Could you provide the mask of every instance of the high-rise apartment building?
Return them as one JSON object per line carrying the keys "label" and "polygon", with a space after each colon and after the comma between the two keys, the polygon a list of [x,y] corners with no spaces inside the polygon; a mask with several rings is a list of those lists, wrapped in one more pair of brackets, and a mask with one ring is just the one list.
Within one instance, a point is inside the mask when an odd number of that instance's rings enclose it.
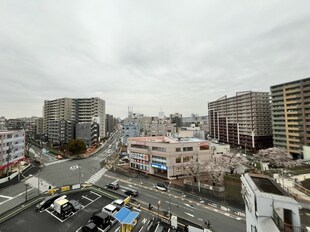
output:
{"label": "high-rise apartment building", "polygon": [[228,98],[226,96],[216,101],[210,102],[208,104],[209,118],[209,125],[210,137],[219,141],[220,142],[228,143],[232,145],[241,146],[249,148],[260,149],[273,146],[272,145],[271,110],[269,92],[245,92],[237,93],[236,96]]}
{"label": "high-rise apartment building", "polygon": [[35,120],[36,125],[36,129],[35,133],[38,135],[44,134],[43,133],[43,117],[40,117]]}
{"label": "high-rise apartment building", "polygon": [[75,132],[76,130],[76,139],[80,139],[83,140],[86,146],[90,147],[94,145],[98,144],[99,135],[98,132],[99,125],[95,122],[85,122],[83,123],[78,123],[77,122]]}
{"label": "high-rise apartment building", "polygon": [[[101,138],[105,137],[105,101],[99,98],[95,97],[96,98],[64,98],[52,100],[45,100],[43,110],[43,131],[48,137],[51,142],[50,138],[57,142],[63,141],[68,142],[74,135],[74,128],[76,123],[83,122],[92,122],[94,121],[99,124],[99,135]],[[67,134],[69,135],[65,138],[61,137],[61,134]],[[65,129],[59,126],[57,130],[57,125],[64,125]],[[59,137],[58,138],[54,138],[58,133]],[[68,123],[64,123],[65,120]],[[67,133],[61,133],[65,131]]]}
{"label": "high-rise apartment building", "polygon": [[277,85],[271,87],[272,109],[272,118],[273,140],[274,146],[286,148],[291,155],[295,158],[301,157],[303,154],[304,146],[310,146],[310,78],[300,80],[294,81]]}
{"label": "high-rise apartment building", "polygon": [[114,115],[106,114],[106,135],[109,136],[116,128],[117,122],[116,118],[115,118],[112,116]]}

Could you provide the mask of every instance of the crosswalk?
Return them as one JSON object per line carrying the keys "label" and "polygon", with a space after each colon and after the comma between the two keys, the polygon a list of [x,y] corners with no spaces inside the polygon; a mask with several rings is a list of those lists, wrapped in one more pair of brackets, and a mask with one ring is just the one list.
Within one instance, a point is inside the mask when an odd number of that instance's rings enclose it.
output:
{"label": "crosswalk", "polygon": [[64,159],[62,160],[58,160],[48,163],[43,164],[46,166],[48,166],[60,163],[65,162],[70,160],[68,159]]}
{"label": "crosswalk", "polygon": [[86,183],[90,183],[95,184],[102,176],[108,169],[104,168],[101,169],[96,173],[89,178],[86,182]]}

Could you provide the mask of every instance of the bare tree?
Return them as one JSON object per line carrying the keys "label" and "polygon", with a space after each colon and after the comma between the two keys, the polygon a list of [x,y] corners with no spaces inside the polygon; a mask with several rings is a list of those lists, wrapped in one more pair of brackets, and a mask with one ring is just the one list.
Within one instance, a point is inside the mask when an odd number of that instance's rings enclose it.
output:
{"label": "bare tree", "polygon": [[278,168],[284,168],[297,166],[301,165],[301,164],[300,160],[293,160],[291,156],[292,155],[289,155],[286,149],[275,147],[266,149],[259,150],[259,152],[258,153],[253,155],[253,161],[258,162],[268,162],[270,166],[271,165]]}

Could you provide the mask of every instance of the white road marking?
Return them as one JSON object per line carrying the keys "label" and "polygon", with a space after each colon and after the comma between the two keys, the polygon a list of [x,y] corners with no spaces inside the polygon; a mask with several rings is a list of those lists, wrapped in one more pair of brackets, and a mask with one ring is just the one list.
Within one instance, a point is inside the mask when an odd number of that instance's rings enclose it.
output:
{"label": "white road marking", "polygon": [[12,199],[12,197],[1,195],[0,196],[0,197],[5,198]]}
{"label": "white road marking", "polygon": [[142,224],[146,224],[145,223],[147,220],[147,218],[145,218],[142,220]]}
{"label": "white road marking", "polygon": [[186,214],[192,217],[194,217],[194,215],[187,212],[183,212]]}
{"label": "white road marking", "polygon": [[203,221],[203,219],[202,218],[198,218],[199,221]]}
{"label": "white road marking", "polygon": [[237,217],[236,220],[241,220],[241,218],[239,217]]}
{"label": "white road marking", "polygon": [[[11,197],[11,198],[4,201],[0,203],[1,206],[3,204],[18,197],[24,194],[25,194],[25,192],[21,192],[23,193],[20,193],[17,195],[13,197]],[[27,193],[32,190],[35,188],[31,188],[27,190]]]}

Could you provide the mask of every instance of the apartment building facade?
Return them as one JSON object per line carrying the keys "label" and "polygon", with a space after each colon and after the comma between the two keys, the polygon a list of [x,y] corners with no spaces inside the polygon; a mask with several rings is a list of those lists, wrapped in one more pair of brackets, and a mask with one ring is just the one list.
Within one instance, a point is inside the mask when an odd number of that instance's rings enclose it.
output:
{"label": "apartment building facade", "polygon": [[192,174],[191,171],[193,166],[198,166],[195,164],[206,162],[211,158],[210,150],[207,141],[193,138],[184,139],[161,136],[154,137],[146,137],[128,138],[128,145],[127,150],[129,154],[130,163],[130,167],[135,170],[153,175],[159,176],[166,179],[173,179],[186,177]]}
{"label": "apartment building facade", "polygon": [[159,118],[156,120],[152,120],[151,123],[148,124],[148,128],[146,131],[146,136],[170,136],[176,133],[176,124],[171,122],[172,121],[168,118]]}
{"label": "apartment building facade", "polygon": [[272,111],[272,118],[273,140],[274,146],[286,148],[289,153],[295,158],[302,158],[303,156],[305,146],[310,147],[310,78],[300,80],[294,81],[277,85],[271,87]]}
{"label": "apartment building facade", "polygon": [[93,145],[98,144],[99,136],[99,125],[95,122],[86,122],[82,123],[77,123],[75,129],[75,135],[76,139],[79,139],[83,140],[86,146],[90,147]]}
{"label": "apartment building facade", "polygon": [[24,159],[25,141],[25,132],[24,130],[21,130],[17,131],[1,131],[0,134],[0,173],[7,171],[9,167],[15,164],[21,160]]}
{"label": "apartment building facade", "polygon": [[55,141],[59,143],[67,143],[70,139],[74,138],[75,124],[81,122],[91,122],[96,121],[99,125],[99,135],[101,138],[105,137],[105,101],[99,98],[95,97],[96,98],[64,98],[52,100],[45,100],[43,108],[43,131],[47,136],[49,141]]}
{"label": "apartment building facade", "polygon": [[269,92],[253,92],[249,91],[245,92],[237,93],[236,96],[228,98],[226,96],[213,102],[208,102],[209,120],[209,136],[212,138],[222,142],[237,146],[240,146],[257,149],[267,148],[272,146],[272,133],[271,110]]}

